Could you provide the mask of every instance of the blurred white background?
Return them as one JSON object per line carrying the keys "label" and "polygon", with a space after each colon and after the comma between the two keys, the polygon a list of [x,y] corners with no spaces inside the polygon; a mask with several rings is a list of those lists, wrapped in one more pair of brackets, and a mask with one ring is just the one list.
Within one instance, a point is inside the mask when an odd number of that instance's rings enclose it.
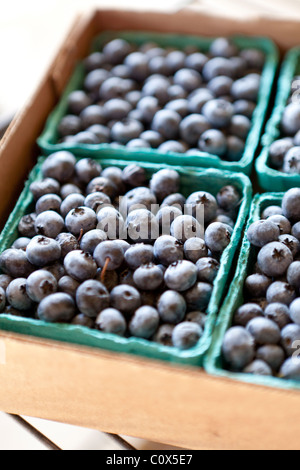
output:
{"label": "blurred white background", "polygon": [[103,6],[111,8],[118,6],[139,9],[168,9],[177,8],[184,4],[189,4],[189,0],[134,0],[20,0],[10,0],[2,3],[0,19],[0,47],[1,63],[0,96],[0,116],[10,115],[19,109],[29,97],[39,82],[42,76],[72,24],[75,17],[79,12],[86,11],[95,6]]}

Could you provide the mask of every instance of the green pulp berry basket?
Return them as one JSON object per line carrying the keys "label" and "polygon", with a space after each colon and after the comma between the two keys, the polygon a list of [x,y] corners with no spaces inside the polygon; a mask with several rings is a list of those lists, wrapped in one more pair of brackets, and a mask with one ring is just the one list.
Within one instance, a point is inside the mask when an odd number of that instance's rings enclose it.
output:
{"label": "green pulp berry basket", "polygon": [[278,88],[274,108],[271,116],[266,126],[266,131],[262,138],[263,149],[255,164],[260,187],[267,191],[273,191],[284,192],[294,187],[300,187],[300,175],[294,175],[286,174],[270,167],[269,162],[269,150],[271,144],[282,136],[280,126],[283,113],[290,95],[291,88],[293,77],[300,73],[300,46],[290,50],[285,57],[282,65],[278,82]]}
{"label": "green pulp berry basket", "polygon": [[[205,359],[204,366],[207,372],[211,375],[225,377],[233,380],[276,388],[287,389],[300,389],[300,382],[293,380],[288,380],[277,377],[269,377],[240,373],[230,372],[225,369],[222,354],[222,345],[225,333],[231,327],[234,314],[239,307],[243,304],[244,298],[244,285],[246,277],[253,273],[253,267],[256,262],[255,250],[247,240],[246,230],[241,249],[236,272],[227,296],[221,308],[216,322],[210,349]],[[267,193],[254,196],[247,228],[254,222],[260,219],[264,209],[273,205],[281,205],[284,193]]]}
{"label": "green pulp berry basket", "polygon": [[[67,112],[67,102],[70,92],[82,88],[85,74],[83,64],[79,63],[59,103],[47,120],[43,133],[37,141],[44,155],[60,150],[68,150],[79,156],[101,157],[101,152],[105,151],[109,158],[143,161],[198,167],[215,168],[236,172],[242,172],[249,175],[252,169],[267,114],[270,98],[277,69],[279,57],[277,48],[271,40],[261,37],[247,37],[235,36],[231,39],[240,49],[256,48],[264,52],[266,60],[262,75],[261,85],[257,105],[252,117],[252,127],[249,133],[242,158],[235,162],[226,161],[217,156],[206,153],[197,156],[172,153],[162,154],[152,149],[141,149],[114,148],[111,144],[88,145],[84,144],[59,143],[57,128],[60,121]],[[124,32],[120,33],[106,32],[96,38],[92,50],[100,50],[105,43],[117,36],[137,45],[141,45],[147,42],[154,42],[163,47],[172,47],[183,49],[189,46],[195,46],[204,52],[208,51],[213,39],[200,37],[136,32]]]}
{"label": "green pulp berry basket", "polygon": [[[242,174],[235,174],[212,169],[199,169],[175,167],[181,176],[181,190],[186,196],[197,190],[205,190],[216,194],[224,185],[234,184],[241,194],[241,203],[231,242],[222,255],[221,266],[219,273],[215,281],[211,300],[207,309],[207,320],[203,335],[197,345],[190,350],[182,351],[174,347],[160,345],[156,343],[142,339],[134,338],[124,338],[79,326],[47,323],[39,320],[14,316],[5,314],[0,314],[0,329],[17,333],[109,350],[121,353],[126,353],[178,363],[202,367],[204,355],[207,351],[211,340],[214,324],[226,289],[235,255],[237,251],[250,208],[252,195],[252,187],[248,177]],[[41,157],[26,183],[23,191],[0,236],[0,253],[10,247],[18,235],[18,222],[23,215],[32,212],[34,206],[30,186],[31,182],[42,179],[41,164],[45,157]],[[101,159],[99,161],[103,168],[110,166],[116,166],[123,168],[129,163],[119,160]],[[148,177],[160,169],[169,166],[144,163],[141,166],[146,170]]]}

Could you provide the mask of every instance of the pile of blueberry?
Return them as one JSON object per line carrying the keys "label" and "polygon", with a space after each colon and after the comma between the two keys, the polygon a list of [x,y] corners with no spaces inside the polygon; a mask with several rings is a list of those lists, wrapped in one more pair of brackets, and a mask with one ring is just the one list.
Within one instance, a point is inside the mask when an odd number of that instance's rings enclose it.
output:
{"label": "pile of blueberry", "polygon": [[58,126],[59,142],[68,142],[78,144],[99,144],[108,143],[113,146],[140,149],[152,148],[164,153],[172,152],[196,155],[200,152],[206,152],[228,161],[237,161],[241,159],[252,123],[252,116],[257,103],[265,55],[260,50],[251,48],[240,50],[227,38],[219,38],[213,41],[208,52],[204,53],[193,47],[183,50],[159,47],[157,44],[147,43],[138,48],[123,39],[115,39],[105,44],[102,50],[91,54],[84,60],[85,75],[83,87],[70,93],[68,97],[68,109]]}
{"label": "pile of blueberry", "polygon": [[265,209],[262,215],[262,219],[254,223],[249,227],[247,235],[250,242],[257,252],[257,260],[253,274],[246,278],[244,288],[245,302],[235,313],[232,327],[226,333],[223,343],[223,358],[228,368],[233,371],[270,376],[276,376],[287,379],[300,379],[300,361],[299,357],[300,335],[300,188],[294,188],[285,193],[281,206],[271,206]]}
{"label": "pile of blueberry", "polygon": [[18,223],[19,235],[11,247],[2,252],[0,259],[0,312],[52,322],[80,325],[125,337],[137,337],[184,349],[194,346],[202,336],[206,317],[205,312],[209,303],[222,254],[230,241],[240,201],[240,194],[231,184],[221,189],[216,197],[200,189],[186,197],[181,193],[181,176],[172,168],[161,169],[149,177],[143,168],[136,164],[131,164],[122,169],[113,166],[103,169],[97,161],[87,158],[76,160],[71,153],[62,151],[49,155],[42,164],[42,178],[31,183],[30,188],[34,201],[33,211],[21,217]]}
{"label": "pile of blueberry", "polygon": [[290,97],[282,115],[280,126],[281,136],[270,145],[269,154],[269,164],[272,168],[284,173],[292,175],[300,175],[300,98],[299,94],[300,86],[300,77],[296,76],[292,81]]}

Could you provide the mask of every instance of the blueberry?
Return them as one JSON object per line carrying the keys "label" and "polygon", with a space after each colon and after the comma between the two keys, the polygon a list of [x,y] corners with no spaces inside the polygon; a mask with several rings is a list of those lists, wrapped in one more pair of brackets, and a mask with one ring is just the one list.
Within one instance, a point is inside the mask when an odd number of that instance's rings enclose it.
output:
{"label": "blueberry", "polygon": [[157,98],[159,102],[160,106],[164,106],[169,100],[169,96],[170,82],[168,78],[161,75],[156,74],[149,77],[146,81],[142,89],[142,96],[153,96]]}
{"label": "blueberry", "polygon": [[46,297],[39,303],[37,312],[38,318],[46,322],[57,322],[68,323],[72,320],[76,313],[75,303],[72,297],[67,294],[63,293],[57,292]]}
{"label": "blueberry", "polygon": [[39,181],[35,181],[30,184],[30,190],[33,195],[34,199],[37,200],[45,194],[53,193],[55,194],[59,194],[60,188],[60,183],[56,180],[53,178],[44,178],[43,180]]}
{"label": "blueberry", "polygon": [[133,287],[136,287],[133,278],[134,270],[132,270],[128,268],[127,268],[123,270],[122,270],[119,275],[119,283],[117,284],[124,284],[129,285]]}
{"label": "blueberry", "polygon": [[11,248],[21,249],[25,251],[26,251],[27,246],[29,243],[31,239],[32,238],[26,237],[20,237],[16,239],[12,245]]}
{"label": "blueberry", "polygon": [[278,277],[286,273],[287,269],[293,261],[293,257],[291,252],[286,246],[279,242],[271,242],[264,246],[260,251],[258,255],[258,263],[259,267],[266,276],[273,277]]}
{"label": "blueberry", "polygon": [[196,323],[190,322],[182,322],[177,324],[174,329],[172,333],[172,339],[173,345],[181,350],[185,350],[190,349],[196,346],[202,336],[203,332],[202,328]]}
{"label": "blueberry", "polygon": [[167,235],[170,233],[170,229],[171,225],[175,219],[175,218],[183,215],[182,212],[181,208],[179,208],[175,206],[166,206],[159,209],[159,210],[156,215],[159,224],[160,232],[163,235]]}
{"label": "blueberry", "polygon": [[121,214],[118,210],[113,207],[106,206],[100,209],[97,214],[97,229],[99,229],[105,233],[108,239],[113,240],[120,238],[126,238],[125,222]]}
{"label": "blueberry", "polygon": [[174,140],[168,140],[164,142],[158,147],[158,151],[165,154],[168,153],[177,153],[182,154],[186,152],[187,151],[187,147],[185,143],[180,141]]}
{"label": "blueberry", "polygon": [[239,99],[241,100],[237,100],[233,103],[234,113],[235,114],[244,115],[250,119],[252,118],[254,111],[256,107],[256,103],[249,100],[243,99]]}
{"label": "blueberry", "polygon": [[69,212],[73,209],[80,207],[84,205],[85,197],[81,194],[74,193],[69,195],[62,201],[60,208],[60,212],[63,218],[65,218]]}
{"label": "blueberry", "polygon": [[157,307],[160,317],[160,318],[163,323],[176,324],[180,322],[184,319],[187,307],[186,308],[186,303],[184,297],[176,291],[167,290],[159,298]]}
{"label": "blueberry", "polygon": [[110,296],[111,306],[126,315],[130,315],[138,309],[141,305],[141,296],[138,290],[134,287],[129,285],[124,284],[115,287],[111,292]]}
{"label": "blueberry", "polygon": [[284,157],[283,165],[282,169],[284,173],[291,174],[300,174],[300,146],[296,147],[293,147],[289,150],[287,152]]}
{"label": "blueberry", "polygon": [[63,232],[56,237],[56,242],[60,245],[61,251],[61,258],[64,258],[70,251],[79,249],[79,244],[77,238],[73,235],[69,233]]}
{"label": "blueberry", "polygon": [[245,142],[237,136],[229,135],[226,140],[226,147],[227,145],[226,156],[229,161],[239,161],[242,157],[245,147]]}
{"label": "blueberry", "polygon": [[244,99],[252,101],[257,101],[260,88],[260,82],[261,78],[259,74],[253,73],[245,76],[233,82],[231,90],[232,95],[235,100]]}
{"label": "blueberry", "polygon": [[215,57],[213,58],[212,58],[205,64],[203,68],[202,73],[204,80],[208,82],[215,77],[220,76],[226,76],[233,77],[233,73],[234,71],[233,66],[229,59],[227,58],[219,57]]}
{"label": "blueberry", "polygon": [[254,339],[250,333],[244,328],[240,326],[234,326],[227,331],[224,336],[222,347],[222,351],[225,362],[232,370],[237,371],[242,371],[245,367],[251,363],[255,356],[255,346]]}
{"label": "blueberry", "polygon": [[73,195],[79,196],[78,195],[84,196],[82,194],[82,191],[77,184],[71,183],[66,183],[61,186],[60,192],[60,196],[62,199],[63,200],[67,198],[68,196]]}
{"label": "blueberry", "polygon": [[125,186],[123,182],[123,173],[121,168],[114,166],[109,166],[102,171],[102,176],[113,182],[116,187],[118,188],[118,192],[123,193],[121,192],[125,192]]}
{"label": "blueberry", "polygon": [[200,258],[204,258],[208,256],[208,250],[206,245],[203,239],[196,237],[195,237],[188,239],[184,244],[184,252],[186,259],[187,259],[192,262],[196,263]]}
{"label": "blueberry", "polygon": [[186,55],[183,51],[177,50],[176,50],[169,52],[169,53],[166,58],[166,62],[171,74],[174,74],[185,66],[186,56]]}
{"label": "blueberry", "polygon": [[42,173],[45,178],[52,178],[56,180],[61,183],[67,182],[74,174],[74,169],[76,161],[74,155],[69,152],[65,151],[60,151],[52,154],[48,156],[42,165]]}
{"label": "blueberry", "polygon": [[190,215],[183,215],[175,218],[175,219],[171,225],[170,234],[180,242],[184,244],[189,238],[197,237],[203,239],[203,235],[204,229],[202,225],[198,222],[196,218]]}
{"label": "blueberry", "polygon": [[281,331],[281,345],[283,348],[287,356],[292,356],[297,350],[299,345],[300,337],[300,326],[297,324],[287,324]]}
{"label": "blueberry", "polygon": [[67,228],[73,235],[78,236],[96,228],[97,218],[95,213],[92,209],[82,206],[71,210],[67,215],[65,219],[65,224]]}
{"label": "blueberry", "polygon": [[30,309],[33,305],[33,301],[28,295],[26,288],[27,280],[26,278],[17,278],[12,280],[8,286],[6,290],[6,294],[7,302],[13,307],[21,311],[26,311]]}
{"label": "blueberry", "polygon": [[210,54],[214,57],[222,57],[229,58],[238,54],[238,51],[237,47],[227,38],[221,37],[212,41],[212,42],[209,49]]}
{"label": "blueberry", "polygon": [[92,104],[91,98],[87,95],[85,91],[81,90],[75,90],[69,94],[67,104],[68,108],[68,112],[72,114],[79,115],[82,111],[84,109]]}
{"label": "blueberry", "polygon": [[185,60],[185,65],[187,68],[195,70],[201,73],[205,64],[207,63],[208,59],[206,55],[202,53],[197,51],[187,56]]}
{"label": "blueberry", "polygon": [[246,367],[244,368],[243,373],[264,376],[270,376],[272,375],[272,371],[270,367],[267,363],[260,359],[257,359],[251,363]]}
{"label": "blueberry", "polygon": [[76,315],[75,316],[70,322],[72,325],[79,326],[88,327],[86,328],[94,329],[95,325],[95,323],[94,319],[88,317],[82,313],[80,313]]}
{"label": "blueberry", "polygon": [[76,162],[75,167],[75,172],[80,182],[84,184],[88,184],[92,179],[97,177],[100,176],[102,169],[100,164],[94,160],[93,160],[89,158],[82,158]]}
{"label": "blueberry", "polygon": [[145,209],[150,211],[152,210],[152,206],[157,204],[157,200],[155,195],[149,188],[145,187],[138,187],[132,189],[128,191],[122,199],[121,199],[119,208],[121,213],[125,219],[129,213],[135,210],[140,209]]}
{"label": "blueberry", "polygon": [[57,281],[55,277],[49,272],[45,270],[38,270],[31,273],[27,279],[26,286],[26,290],[27,294],[31,300],[38,303],[45,297],[56,292],[57,290]]}
{"label": "blueberry", "polygon": [[300,299],[298,298],[294,300],[293,301],[289,307],[289,314],[292,321],[296,324],[300,325]]}
{"label": "blueberry", "polygon": [[294,220],[297,222],[300,220],[300,188],[292,188],[286,192],[283,198],[282,203],[283,214],[287,219]]}
{"label": "blueberry", "polygon": [[268,303],[281,303],[287,305],[287,306],[291,304],[291,302],[295,299],[296,295],[296,291],[295,290],[292,286],[285,282],[277,281],[278,282],[273,282],[268,289],[267,292],[266,296]]}
{"label": "blueberry", "polygon": [[278,344],[280,340],[280,330],[278,326],[275,322],[264,317],[258,317],[253,319],[246,325],[247,330],[254,338],[257,345],[274,344]]}
{"label": "blueberry", "polygon": [[40,267],[46,266],[59,259],[61,255],[61,248],[58,242],[51,238],[43,236],[38,235],[33,237],[27,247],[26,251],[26,255],[28,260],[32,265]]}
{"label": "blueberry", "polygon": [[100,143],[96,135],[93,133],[89,131],[85,130],[86,131],[83,131],[74,136],[70,139],[70,143],[72,143],[78,145],[84,144],[91,145],[95,145]]}
{"label": "blueberry", "polygon": [[300,242],[300,222],[298,222],[294,224],[292,228],[292,235],[298,239]]}
{"label": "blueberry", "polygon": [[43,266],[43,269],[51,273],[56,279],[58,281],[66,274],[65,271],[64,267],[60,260],[54,262],[49,265]]}
{"label": "blueberry", "polygon": [[168,288],[175,291],[182,292],[187,290],[191,288],[196,283],[197,277],[197,270],[196,266],[191,262],[186,260],[182,260],[171,264],[166,271],[164,277],[165,283]]}
{"label": "blueberry", "polygon": [[84,234],[80,242],[80,249],[85,252],[90,253],[92,256],[98,244],[106,240],[107,240],[107,236],[105,232],[101,230],[97,229],[93,229],[95,230],[91,230]]}
{"label": "blueberry", "polygon": [[287,280],[289,284],[298,290],[299,288],[300,290],[300,261],[294,261],[289,267],[287,273]]}
{"label": "blueberry", "polygon": [[300,378],[300,362],[299,357],[294,357],[292,358],[288,358],[282,365],[279,372],[279,376],[282,378],[290,380],[299,380]]}
{"label": "blueberry", "polygon": [[94,192],[101,192],[105,194],[110,198],[112,199],[117,196],[118,192],[118,189],[111,179],[109,179],[102,176],[99,176],[92,179],[87,186],[86,190],[86,194],[88,195]]}
{"label": "blueberry", "polygon": [[239,204],[241,198],[238,190],[232,185],[227,185],[223,187],[222,187],[218,193],[216,197],[219,207],[227,211],[231,210],[232,208],[236,208]]}
{"label": "blueberry", "polygon": [[198,281],[205,282],[212,284],[216,278],[218,274],[220,267],[220,263],[216,260],[212,258],[206,257],[204,256],[197,260],[196,264],[198,272]]}
{"label": "blueberry", "polygon": [[122,264],[124,260],[124,252],[120,244],[119,244],[114,240],[108,240],[101,243],[97,245],[94,251],[94,258],[96,262],[99,267],[104,268],[108,270],[114,270],[119,268]]}
{"label": "blueberry", "polygon": [[125,167],[122,172],[122,181],[127,185],[133,188],[140,187],[145,185],[147,181],[147,177],[145,169],[140,166],[136,164],[130,164]]}
{"label": "blueberry", "polygon": [[[91,209],[95,212],[98,213],[99,210],[104,207],[109,206],[111,205],[111,201],[110,197],[105,194],[105,193],[97,191],[96,191],[87,195],[85,199],[84,200],[84,204],[80,204],[85,206]],[[76,206],[79,207],[81,206]]]}
{"label": "blueberry", "polygon": [[166,140],[172,140],[177,138],[179,133],[179,127],[181,120],[181,116],[176,112],[172,110],[168,109],[162,109],[157,112],[154,117],[152,123],[152,129],[162,135]]}
{"label": "blueberry", "polygon": [[289,234],[285,234],[287,235],[280,235],[279,240],[282,243],[288,247],[292,253],[295,258],[299,252],[300,248],[300,244],[299,240],[295,237]]}
{"label": "blueberry", "polygon": [[290,234],[291,232],[291,224],[287,218],[283,215],[278,214],[276,215],[270,215],[272,216],[268,217],[268,220],[277,224],[279,228],[280,232],[280,234]]}
{"label": "blueberry", "polygon": [[159,225],[157,220],[153,213],[146,209],[137,209],[131,211],[128,215],[126,222],[126,226],[128,234],[129,239],[136,243],[141,242],[148,243],[157,239],[159,235]]}
{"label": "blueberry", "polygon": [[269,159],[270,165],[274,168],[279,169],[283,167],[284,159],[285,156],[288,151],[293,148],[293,144],[292,139],[288,138],[283,138],[276,140],[270,145],[269,150]]}
{"label": "blueberry", "polygon": [[124,61],[124,63],[129,69],[130,77],[135,80],[141,82],[148,76],[149,72],[149,61],[148,57],[144,54],[140,52],[132,52],[131,54],[127,55],[127,56]]}
{"label": "blueberry", "polygon": [[172,335],[175,325],[167,324],[163,324],[158,327],[158,328],[152,339],[155,343],[161,344],[165,346],[173,346]]}
{"label": "blueberry", "polygon": [[99,97],[99,90],[104,81],[108,79],[110,75],[109,71],[105,69],[101,68],[95,68],[97,69],[90,70],[86,75],[84,80],[84,84],[83,86],[85,91],[96,98],[97,100]]}
{"label": "blueberry", "polygon": [[158,266],[153,263],[149,263],[144,265],[143,265],[136,269],[133,276],[134,281],[137,287],[142,290],[147,291],[153,291],[160,287],[163,283],[164,278],[164,274]]}
{"label": "blueberry", "polygon": [[129,330],[131,335],[137,337],[148,339],[152,337],[155,333],[159,325],[159,315],[156,309],[150,306],[143,306],[136,310],[130,321],[129,326]]}
{"label": "blueberry", "polygon": [[254,318],[263,316],[263,310],[258,304],[249,302],[239,307],[236,311],[234,315],[234,325],[243,326],[241,327],[246,327],[249,322]]}
{"label": "blueberry", "polygon": [[201,88],[197,90],[196,90],[189,95],[187,99],[188,101],[188,109],[191,115],[192,114],[198,114],[202,112],[202,107],[203,109],[204,104],[215,98],[214,94],[208,89],[206,88]]}
{"label": "blueberry", "polygon": [[223,156],[225,154],[227,147],[227,141],[225,136],[223,132],[217,129],[209,129],[202,134],[199,139],[198,144],[199,149],[204,152],[215,155],[219,156]]}
{"label": "blueberry", "polygon": [[278,240],[280,235],[280,231],[278,225],[273,222],[269,219],[264,220],[260,220],[252,223],[248,229],[247,234],[248,239],[251,244],[257,247],[262,247],[270,243]]}
{"label": "blueberry", "polygon": [[217,253],[222,253],[226,248],[229,244],[231,240],[232,231],[231,227],[219,222],[212,222],[207,228],[205,232],[205,242],[207,246],[212,252]]}
{"label": "blueberry", "polygon": [[283,363],[285,359],[285,355],[283,350],[280,346],[276,345],[265,345],[258,348],[256,355],[257,359],[264,361],[264,363],[268,364],[272,371],[277,372]]}
{"label": "blueberry", "polygon": [[144,130],[142,123],[135,119],[128,118],[121,121],[116,122],[112,127],[111,132],[111,139],[121,144],[126,145],[130,141],[134,139],[139,138],[140,135]]}
{"label": "blueberry", "polygon": [[91,255],[80,250],[74,250],[69,252],[64,259],[64,267],[68,275],[72,277],[76,280],[81,282],[95,277],[97,270],[97,266]]}
{"label": "blueberry", "polygon": [[246,48],[248,49],[244,49],[240,52],[240,56],[246,60],[247,66],[251,69],[259,69],[259,70],[263,68],[265,61],[265,55],[261,50],[252,48]]}
{"label": "blueberry", "polygon": [[168,93],[168,99],[171,100],[170,102],[165,105],[167,106],[173,100],[186,100],[188,96],[188,93],[179,85],[173,85],[175,84],[171,85],[170,86],[167,91]]}
{"label": "blueberry", "polygon": [[165,207],[174,206],[182,209],[183,211],[186,201],[186,197],[179,193],[173,193],[175,194],[171,194],[165,198],[162,202],[160,207],[161,209]]}
{"label": "blueberry", "polygon": [[192,69],[182,68],[180,70],[176,71],[173,78],[174,82],[175,85],[179,85],[180,86],[189,93],[196,89],[200,87],[202,83],[202,79],[201,74],[197,71]]}
{"label": "blueberry", "polygon": [[206,282],[196,282],[193,287],[192,287],[184,293],[185,299],[187,304],[188,310],[192,311],[195,310],[205,311],[209,304],[211,297],[213,289],[212,285]]}
{"label": "blueberry", "polygon": [[80,283],[71,277],[67,275],[65,275],[60,278],[58,282],[58,291],[63,292],[69,295],[75,299],[76,295],[76,292],[80,284]]}
{"label": "blueberry", "polygon": [[36,216],[35,225],[36,234],[51,238],[56,238],[59,233],[61,233],[64,228],[64,220],[61,215],[56,212],[52,210],[42,212]]}
{"label": "blueberry", "polygon": [[220,128],[227,127],[230,123],[233,116],[233,108],[232,104],[225,100],[221,98],[217,99],[211,100],[204,104],[203,109],[202,107],[202,112],[204,116],[210,124],[216,128]]}
{"label": "blueberry", "polygon": [[261,298],[266,296],[267,290],[273,281],[268,277],[262,274],[256,273],[247,277],[245,281],[245,288],[246,292],[250,298]]}
{"label": "blueberry", "polygon": [[199,114],[190,114],[182,120],[179,127],[180,137],[191,146],[196,146],[202,134],[210,128],[210,125],[207,119],[203,116]]}
{"label": "blueberry", "polygon": [[111,308],[107,308],[100,312],[96,319],[95,324],[95,328],[107,333],[115,334],[119,336],[124,336],[126,331],[127,327],[126,321],[122,313],[115,309]]}
{"label": "blueberry", "polygon": [[131,52],[132,48],[132,47],[127,41],[123,39],[118,38],[112,40],[105,44],[103,48],[103,53],[105,58],[108,63],[115,64],[119,64],[123,62],[127,55]]}
{"label": "blueberry", "polygon": [[31,238],[35,236],[36,235],[35,224],[36,217],[36,213],[33,213],[22,216],[18,224],[18,231],[20,235]]}
{"label": "blueberry", "polygon": [[154,246],[154,255],[158,262],[164,265],[164,266],[168,266],[175,262],[183,260],[184,253],[183,250],[183,245],[175,237],[168,235],[162,235],[155,241]]}
{"label": "blueberry", "polygon": [[205,223],[209,223],[211,221],[216,217],[217,213],[217,209],[218,207],[216,199],[213,195],[207,192],[203,191],[198,191],[193,193],[187,198],[186,202],[186,206],[191,206],[192,212],[194,216],[198,219],[197,214],[197,210],[200,209],[200,214],[202,208],[204,211],[204,219]]}
{"label": "blueberry", "polygon": [[185,321],[189,321],[197,323],[200,327],[204,330],[207,319],[207,315],[205,313],[198,311],[194,311],[187,313],[185,317]]}
{"label": "blueberry", "polygon": [[87,316],[92,318],[96,318],[99,313],[106,308],[109,307],[110,298],[109,293],[105,286],[100,282],[94,279],[90,279],[82,283],[78,288],[76,292],[76,303],[79,311],[83,313]]}
{"label": "blueberry", "polygon": [[94,125],[105,125],[108,116],[107,110],[105,106],[95,105],[91,105],[87,107],[81,112],[79,117],[80,117],[83,129],[87,130],[89,128]]}
{"label": "blueberry", "polygon": [[13,279],[13,277],[7,274],[0,274],[0,286],[5,292],[9,284]]}
{"label": "blueberry", "polygon": [[181,98],[179,99],[174,99],[166,104],[165,109],[169,109],[174,111],[178,113],[182,118],[185,118],[189,113],[189,104],[187,99]]}
{"label": "blueberry", "polygon": [[0,288],[0,313],[2,313],[4,311],[6,303],[6,296],[5,291],[1,286]]}
{"label": "blueberry", "polygon": [[62,118],[58,126],[58,132],[61,137],[65,137],[78,134],[82,129],[82,124],[81,119],[79,116],[73,115],[68,114]]}
{"label": "blueberry", "polygon": [[300,127],[300,107],[298,103],[291,102],[284,109],[281,121],[281,128],[283,132],[286,136],[293,136],[299,131]]}
{"label": "blueberry", "polygon": [[262,218],[265,219],[266,219],[274,215],[283,215],[281,206],[274,205],[267,207],[262,213]]}
{"label": "blueberry", "polygon": [[245,116],[236,114],[232,116],[231,122],[229,127],[229,131],[231,134],[236,136],[245,141],[247,137],[251,128],[251,123],[250,119]]}
{"label": "blueberry", "polygon": [[143,132],[142,132],[140,136],[143,141],[147,142],[150,146],[152,148],[158,148],[163,142],[163,137],[156,131],[151,130],[147,130]]}
{"label": "blueberry", "polygon": [[233,79],[227,76],[218,76],[213,78],[212,78],[207,85],[209,90],[213,93],[215,97],[222,97],[228,95],[230,95],[231,89],[233,83]]}
{"label": "blueberry", "polygon": [[153,246],[142,243],[138,243],[133,245],[126,251],[125,256],[125,260],[130,269],[135,270],[142,265],[154,262],[154,253]]}
{"label": "blueberry", "polygon": [[52,210],[53,211],[60,212],[60,208],[62,201],[60,197],[58,195],[54,194],[47,194],[38,199],[36,203],[35,210],[35,214],[39,214],[44,211]]}

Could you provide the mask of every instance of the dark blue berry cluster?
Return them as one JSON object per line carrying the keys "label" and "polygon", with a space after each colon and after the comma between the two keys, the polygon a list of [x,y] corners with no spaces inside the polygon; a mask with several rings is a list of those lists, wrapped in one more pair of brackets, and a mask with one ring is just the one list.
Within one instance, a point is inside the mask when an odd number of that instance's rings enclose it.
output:
{"label": "dark blue berry cluster", "polygon": [[232,326],[225,335],[223,343],[223,357],[226,364],[231,370],[259,375],[276,376],[288,379],[300,379],[300,359],[299,355],[300,339],[300,188],[294,188],[285,193],[281,206],[271,206],[265,209],[262,215],[262,219],[250,225],[247,235],[251,244],[257,252],[257,260],[254,271],[246,278],[244,288],[245,302],[235,313]]}
{"label": "dark blue berry cluster", "polygon": [[19,235],[11,247],[2,252],[0,259],[0,312],[8,314],[39,319],[44,321],[77,324],[126,337],[134,336],[184,349],[193,347],[202,336],[208,307],[223,251],[229,245],[240,201],[240,193],[232,186],[224,186],[216,196],[201,190],[188,195],[181,194],[181,175],[171,167],[163,168],[149,176],[142,166],[131,164],[122,169],[113,165],[104,169],[96,160],[85,158],[78,160],[71,153],[63,151],[52,154],[42,162],[42,178],[31,183],[30,188],[34,202],[34,210],[20,219],[18,225]]}
{"label": "dark blue berry cluster", "polygon": [[254,49],[239,50],[231,41],[225,38],[219,38],[213,41],[208,51],[204,53],[196,48],[181,50],[160,47],[156,44],[148,43],[138,47],[120,38],[109,41],[101,51],[91,53],[84,61],[85,76],[82,89],[74,90],[68,97],[68,109],[58,126],[59,141],[89,145],[108,143],[115,147],[124,146],[131,149],[157,149],[163,153],[173,152],[194,155],[205,152],[229,161],[237,161],[241,158],[252,123],[252,117],[258,98],[262,71],[265,61],[265,56],[261,51]]}

